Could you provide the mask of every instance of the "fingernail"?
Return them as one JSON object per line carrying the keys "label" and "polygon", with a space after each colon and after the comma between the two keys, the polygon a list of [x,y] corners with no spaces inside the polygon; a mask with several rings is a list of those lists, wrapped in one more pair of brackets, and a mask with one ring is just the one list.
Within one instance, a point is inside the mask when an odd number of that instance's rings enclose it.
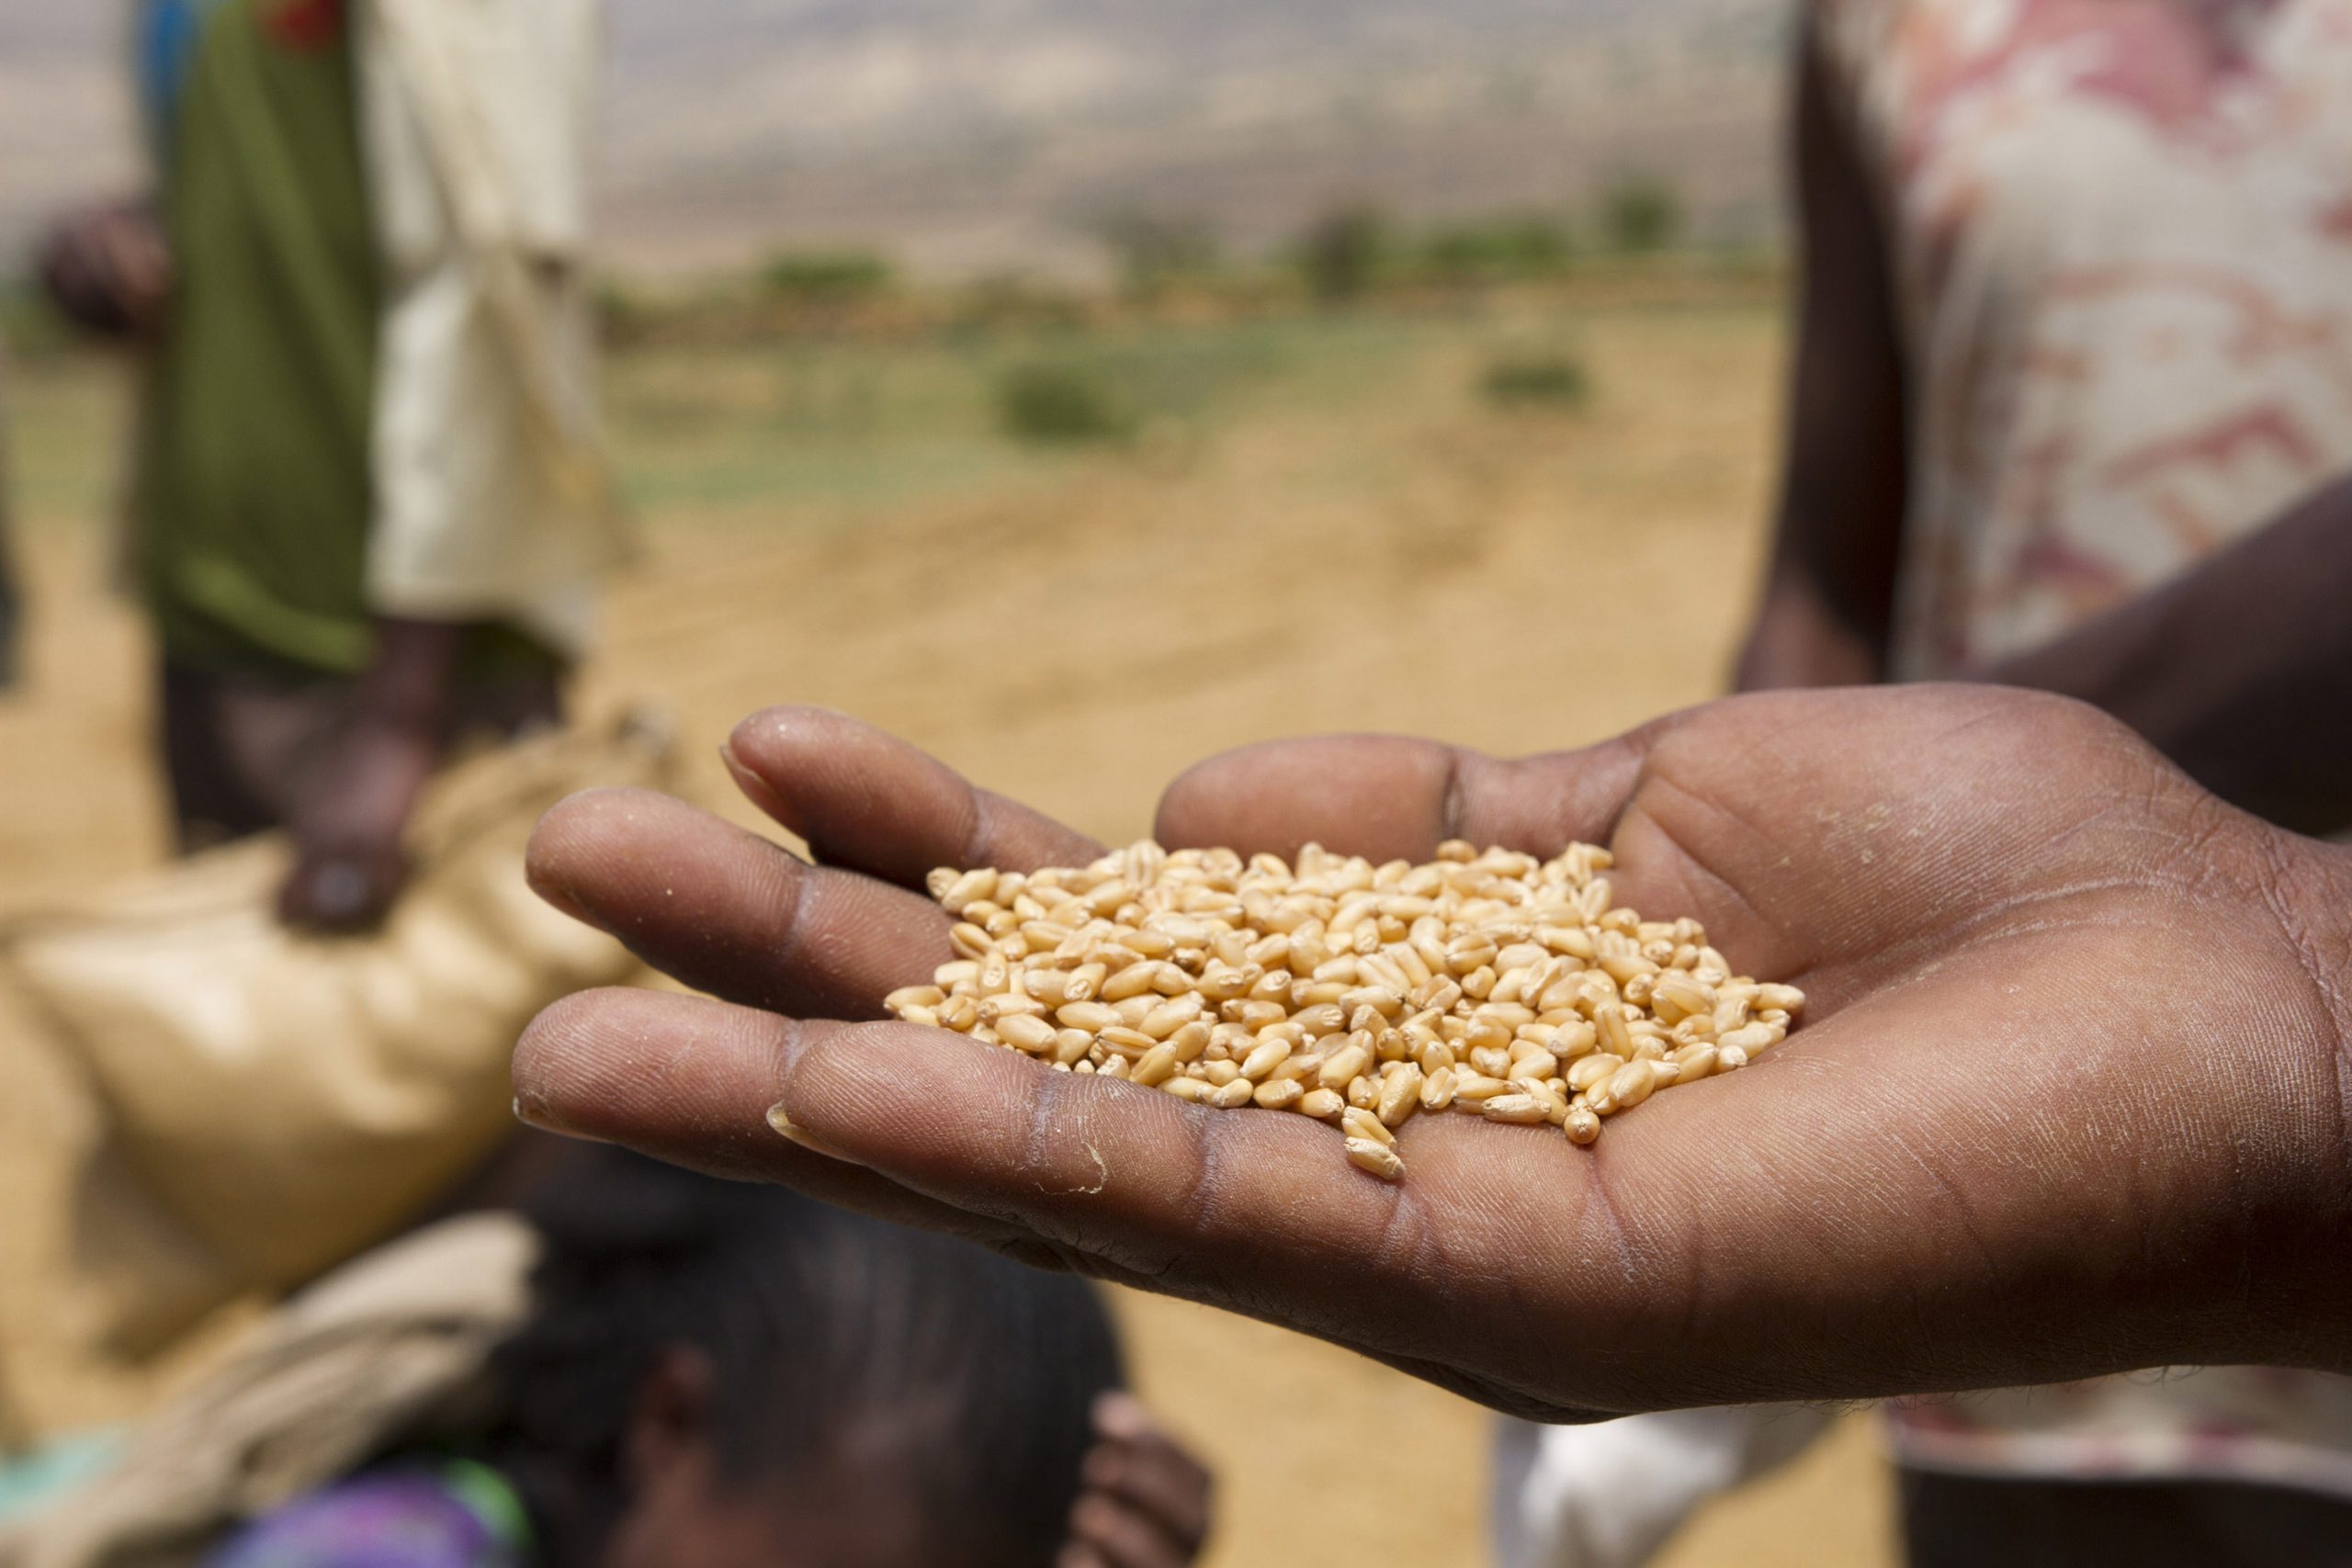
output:
{"label": "fingernail", "polygon": [[1096,1402],[1093,1414],[1097,1429],[1104,1436],[1118,1438],[1130,1438],[1139,1436],[1148,1429],[1148,1420],[1141,1404],[1130,1395],[1121,1392],[1111,1392],[1101,1395]]}
{"label": "fingernail", "polygon": [[805,840],[808,835],[798,813],[766,780],[741,761],[729,741],[719,748],[721,760],[738,787],[753,805],[796,836]]}
{"label": "fingernail", "polygon": [[526,881],[532,891],[540,900],[568,918],[599,930],[607,930],[605,922],[589,901],[569,885],[559,883],[541,874],[535,868],[526,869]]}
{"label": "fingernail", "polygon": [[797,1145],[823,1157],[845,1164],[857,1165],[861,1163],[828,1145],[791,1120],[784,1104],[780,1102],[770,1108],[766,1115],[767,1122],[775,1133]]}
{"label": "fingernail", "polygon": [[512,1100],[512,1111],[516,1120],[525,1126],[558,1136],[589,1142],[604,1142],[578,1132],[564,1121],[543,1098],[534,1095],[518,1095]]}

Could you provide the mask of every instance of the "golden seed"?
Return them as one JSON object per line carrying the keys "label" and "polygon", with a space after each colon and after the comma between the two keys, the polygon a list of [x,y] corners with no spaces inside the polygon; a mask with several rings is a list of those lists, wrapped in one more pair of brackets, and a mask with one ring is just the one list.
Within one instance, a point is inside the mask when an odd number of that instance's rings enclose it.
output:
{"label": "golden seed", "polygon": [[994,1025],[1001,1040],[1019,1049],[1033,1054],[1047,1050],[1055,1044],[1057,1033],[1053,1025],[1040,1015],[1023,1013],[999,1018]]}
{"label": "golden seed", "polygon": [[1297,1104],[1297,1110],[1303,1113],[1319,1120],[1336,1121],[1349,1109],[1344,1099],[1336,1091],[1317,1088],[1305,1092]]}
{"label": "golden seed", "polygon": [[1646,1061],[1637,1060],[1623,1066],[1609,1082],[1606,1092],[1620,1108],[1630,1109],[1638,1105],[1650,1096],[1657,1080],[1653,1066]]}
{"label": "golden seed", "polygon": [[1289,1042],[1277,1039],[1259,1044],[1244,1060],[1241,1066],[1241,1075],[1254,1082],[1261,1082],[1293,1055]]}
{"label": "golden seed", "polygon": [[1138,1058],[1160,1043],[1143,1032],[1114,1024],[1102,1031],[1099,1036],[1100,1043],[1114,1054],[1132,1059]]}
{"label": "golden seed", "polygon": [[1582,1058],[1569,1065],[1566,1074],[1566,1081],[1572,1091],[1584,1092],[1606,1081],[1623,1066],[1623,1059],[1605,1054],[1596,1054]]}
{"label": "golden seed", "polygon": [[1332,1089],[1343,1089],[1371,1066],[1373,1054],[1368,1046],[1351,1042],[1331,1055],[1321,1068],[1317,1080],[1320,1087]]}
{"label": "golden seed", "polygon": [[1457,1068],[1455,1096],[1457,1102],[1469,1103],[1482,1102],[1510,1091],[1510,1086],[1504,1080]]}
{"label": "golden seed", "polygon": [[1207,1053],[1213,1038],[1212,1026],[1196,1019],[1175,1032],[1165,1042],[1176,1049],[1178,1061],[1185,1066],[1202,1060]]}
{"label": "golden seed", "polygon": [[1394,1182],[1400,1179],[1405,1172],[1403,1161],[1394,1149],[1377,1141],[1351,1136],[1345,1141],[1345,1154],[1350,1163],[1384,1179]]}
{"label": "golden seed", "polygon": [[1078,1001],[1064,1004],[1056,1010],[1055,1018],[1062,1026],[1085,1029],[1097,1032],[1120,1023],[1120,1016],[1113,1007],[1098,1001]]}
{"label": "golden seed", "polygon": [[1675,1068],[1675,1083],[1677,1087],[1706,1077],[1715,1072],[1720,1055],[1719,1048],[1711,1044],[1694,1044],[1675,1052],[1668,1059]]}
{"label": "golden seed", "polygon": [[1285,1110],[1298,1105],[1306,1092],[1296,1080],[1275,1079],[1257,1085],[1252,1098],[1258,1106],[1270,1110]]}
{"label": "golden seed", "polygon": [[1419,1108],[1421,1090],[1426,1079],[1420,1069],[1412,1064],[1402,1064],[1384,1080],[1376,1109],[1378,1121],[1392,1128],[1400,1125]]}
{"label": "golden seed", "polygon": [[1484,1105],[1484,1114],[1487,1120],[1514,1124],[1530,1125],[1542,1123],[1549,1120],[1549,1107],[1545,1101],[1525,1093],[1512,1093],[1487,1099]]}
{"label": "golden seed", "polygon": [[1136,1061],[1128,1075],[1132,1081],[1149,1087],[1159,1085],[1173,1076],[1178,1066],[1175,1047],[1163,1043],[1155,1045]]}

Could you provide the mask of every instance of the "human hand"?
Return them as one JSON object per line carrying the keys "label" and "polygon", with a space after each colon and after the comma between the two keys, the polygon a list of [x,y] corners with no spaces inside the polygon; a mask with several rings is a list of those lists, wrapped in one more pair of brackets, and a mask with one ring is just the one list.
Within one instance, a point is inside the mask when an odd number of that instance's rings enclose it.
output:
{"label": "human hand", "polygon": [[[1804,986],[1806,1025],[1754,1068],[1684,1088],[1612,1122],[1596,1148],[1456,1117],[1415,1120],[1400,1133],[1411,1174],[1390,1187],[1334,1159],[1329,1129],[1297,1116],[1203,1110],[1134,1086],[1052,1073],[1012,1053],[877,1019],[881,997],[946,958],[948,920],[919,890],[932,866],[1081,864],[1096,846],[852,719],[778,709],[738,729],[731,762],[748,795],[813,847],[820,867],[657,795],[590,795],[552,813],[533,845],[531,874],[546,895],[715,999],[603,991],[550,1009],[517,1051],[518,1105],[537,1123],[968,1235],[1018,1256],[1210,1303],[1318,1334],[1506,1409],[1555,1419],[1698,1404],[1875,1396],[2060,1379],[2157,1364],[2243,1360],[2352,1369],[2352,1158],[2346,1142],[2352,877],[2343,854],[2270,830],[2198,790],[2120,727],[2078,705],[2012,692],[1962,687],[1772,694],[1700,707],[1586,751],[1509,762],[1418,741],[1353,738],[1261,746],[1196,768],[1162,802],[1162,840],[1289,852],[1309,839],[1374,858],[1427,856],[1447,837],[1550,854],[1576,838],[1609,843],[1619,898],[1654,917],[1697,916],[1739,970]],[[768,1132],[772,1106],[798,1144]]]}
{"label": "human hand", "polygon": [[297,863],[279,893],[279,916],[289,924],[323,934],[350,934],[375,929],[389,913],[409,874],[404,840],[409,818],[439,759],[439,737],[430,728],[362,716],[304,784],[290,822]]}
{"label": "human hand", "polygon": [[1198,1558],[1210,1532],[1213,1479],[1206,1468],[1154,1421],[1146,1408],[1129,1394],[1113,1393],[1099,1399],[1093,1411],[1097,1442],[1084,1461],[1081,1495],[1072,1512],[1071,1539],[1059,1556],[1056,1568],[1184,1568]]}
{"label": "human hand", "polygon": [[145,203],[117,203],[79,213],[62,223],[46,240],[39,265],[44,286],[60,312],[84,329],[109,336],[133,338],[148,336],[159,325],[173,286],[172,258],[153,209]]}

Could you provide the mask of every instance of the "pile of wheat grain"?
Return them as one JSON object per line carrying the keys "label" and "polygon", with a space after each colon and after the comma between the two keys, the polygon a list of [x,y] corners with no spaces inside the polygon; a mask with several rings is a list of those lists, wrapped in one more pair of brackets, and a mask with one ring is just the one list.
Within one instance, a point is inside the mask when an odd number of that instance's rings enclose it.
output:
{"label": "pile of wheat grain", "polygon": [[1340,1125],[1351,1162],[1390,1180],[1403,1174],[1394,1133],[1416,1113],[1460,1112],[1510,1125],[1556,1125],[1579,1145],[1597,1139],[1603,1119],[1643,1103],[1655,1092],[1739,1068],[1782,1039],[1804,1003],[1796,988],[1736,976],[1696,920],[1646,921],[1611,901],[1609,851],[1578,843],[1553,860],[1450,841],[1429,864],[1374,863],[1306,845],[1295,863],[1222,850],[1169,852],[1147,840],[1079,869],[936,871],[930,889],[953,917],[956,961],[887,999],[895,1015],[1022,1052],[1056,1070],[1122,1078],[1207,1106],[1292,1111]]}

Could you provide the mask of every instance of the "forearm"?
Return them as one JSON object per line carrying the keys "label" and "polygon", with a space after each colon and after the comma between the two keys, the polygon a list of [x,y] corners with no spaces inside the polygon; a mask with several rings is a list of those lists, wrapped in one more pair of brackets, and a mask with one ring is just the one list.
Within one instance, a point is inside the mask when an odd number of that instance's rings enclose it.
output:
{"label": "forearm", "polygon": [[1798,333],[1788,388],[1788,426],[1773,548],[1765,594],[1735,676],[1737,690],[1870,683],[1883,679],[1894,616],[1899,547],[1908,484],[1906,390],[1887,240],[1867,170],[1815,40],[1806,38],[1798,53],[1794,158],[1803,244]]}
{"label": "forearm", "polygon": [[1734,690],[1738,693],[1876,683],[1886,677],[1882,647],[1869,633],[1836,614],[1808,573],[1780,570],[1772,577],[1734,672]]}
{"label": "forearm", "polygon": [[2090,702],[2130,724],[2202,784],[2233,803],[2299,832],[2325,835],[2352,822],[2352,481],[2339,482],[2198,570],[2052,644],[1982,671],[1987,680],[2062,693]]}

